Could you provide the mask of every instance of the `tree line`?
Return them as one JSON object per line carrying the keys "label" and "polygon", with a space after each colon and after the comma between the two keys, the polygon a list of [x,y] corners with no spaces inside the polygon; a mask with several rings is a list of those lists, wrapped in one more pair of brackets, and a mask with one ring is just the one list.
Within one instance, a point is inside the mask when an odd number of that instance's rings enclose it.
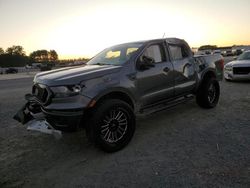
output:
{"label": "tree line", "polygon": [[205,45],[198,48],[199,51],[204,50],[215,50],[219,48],[215,45]]}
{"label": "tree line", "polygon": [[30,65],[33,63],[53,64],[57,62],[58,60],[58,55],[56,51],[54,50],[46,51],[48,50],[39,50],[32,52],[28,57],[26,54],[23,47],[18,45],[17,46],[13,45],[14,46],[7,48],[4,52],[4,49],[0,47],[0,67],[21,67],[26,65]]}

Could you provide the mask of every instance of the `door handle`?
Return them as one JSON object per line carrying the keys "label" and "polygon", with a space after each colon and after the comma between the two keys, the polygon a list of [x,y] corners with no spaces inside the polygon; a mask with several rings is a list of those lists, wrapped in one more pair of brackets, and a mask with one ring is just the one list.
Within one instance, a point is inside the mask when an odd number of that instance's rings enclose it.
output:
{"label": "door handle", "polygon": [[167,67],[162,70],[167,73],[168,72],[171,70]]}

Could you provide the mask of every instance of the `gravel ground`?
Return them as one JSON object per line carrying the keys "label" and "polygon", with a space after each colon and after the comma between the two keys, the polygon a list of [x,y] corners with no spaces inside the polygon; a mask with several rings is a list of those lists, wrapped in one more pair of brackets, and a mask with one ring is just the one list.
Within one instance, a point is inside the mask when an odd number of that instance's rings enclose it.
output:
{"label": "gravel ground", "polygon": [[36,73],[37,75],[38,71],[33,71],[31,72],[24,72],[13,74],[0,74],[0,81],[7,80],[16,79],[29,78],[33,78]]}
{"label": "gravel ground", "polygon": [[0,81],[0,180],[0,187],[131,187],[250,187],[250,87],[250,82],[221,82],[221,96],[219,104],[216,108],[208,110],[201,109],[193,100],[170,109],[137,120],[137,129],[131,143],[121,151],[111,154],[104,153],[88,143],[84,131],[65,135],[61,140],[55,140],[52,136],[34,132],[28,132],[25,127],[12,120],[12,116],[24,102],[23,95],[31,90],[32,78],[16,80]]}

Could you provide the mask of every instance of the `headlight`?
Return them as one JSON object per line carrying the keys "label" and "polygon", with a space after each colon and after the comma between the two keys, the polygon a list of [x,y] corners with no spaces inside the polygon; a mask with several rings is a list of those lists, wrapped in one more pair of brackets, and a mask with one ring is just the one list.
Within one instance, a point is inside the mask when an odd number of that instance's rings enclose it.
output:
{"label": "headlight", "polygon": [[64,86],[50,87],[50,88],[52,91],[54,95],[54,97],[59,98],[68,97],[77,95],[81,92],[82,86],[78,85],[74,85],[72,86]]}

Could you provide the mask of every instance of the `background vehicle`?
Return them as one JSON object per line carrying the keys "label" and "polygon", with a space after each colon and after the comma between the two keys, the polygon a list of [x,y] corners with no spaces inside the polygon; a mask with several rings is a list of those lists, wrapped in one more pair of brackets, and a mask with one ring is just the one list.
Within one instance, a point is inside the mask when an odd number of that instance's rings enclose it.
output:
{"label": "background vehicle", "polygon": [[18,73],[18,69],[14,68],[7,68],[5,71],[6,74],[17,73]]}
{"label": "background vehicle", "polygon": [[84,66],[54,70],[37,74],[34,79],[34,85],[31,94],[26,95],[27,103],[16,115],[15,119],[25,124],[35,117],[40,113],[53,128],[63,130],[68,129],[73,130],[80,126],[84,126],[89,139],[94,142],[105,151],[112,152],[119,150],[128,144],[133,136],[135,129],[135,116],[139,114],[147,115],[165,109],[193,98],[196,94],[196,100],[199,105],[204,108],[212,108],[216,106],[218,102],[220,93],[220,89],[218,81],[222,79],[223,73],[224,60],[221,55],[196,56],[194,57],[190,48],[184,40],[172,38],[142,41],[118,45],[106,49],[93,58]]}
{"label": "background vehicle", "polygon": [[221,50],[215,50],[214,49],[213,54],[221,54]]}
{"label": "background vehicle", "polygon": [[242,54],[242,50],[240,49],[235,49],[237,50],[233,50],[233,55],[234,55],[238,56]]}
{"label": "background vehicle", "polygon": [[233,56],[233,54],[232,50],[225,50],[227,51],[223,51],[222,55],[225,56]]}
{"label": "background vehicle", "polygon": [[211,51],[210,50],[206,50],[205,53],[206,55],[210,55],[211,53]]}
{"label": "background vehicle", "polygon": [[243,53],[235,60],[226,64],[224,67],[224,76],[225,80],[229,81],[232,80],[246,80],[250,79],[250,51],[246,51]]}
{"label": "background vehicle", "polygon": [[40,67],[40,71],[47,71],[52,70],[52,66],[54,65],[47,63],[43,64],[41,64]]}

